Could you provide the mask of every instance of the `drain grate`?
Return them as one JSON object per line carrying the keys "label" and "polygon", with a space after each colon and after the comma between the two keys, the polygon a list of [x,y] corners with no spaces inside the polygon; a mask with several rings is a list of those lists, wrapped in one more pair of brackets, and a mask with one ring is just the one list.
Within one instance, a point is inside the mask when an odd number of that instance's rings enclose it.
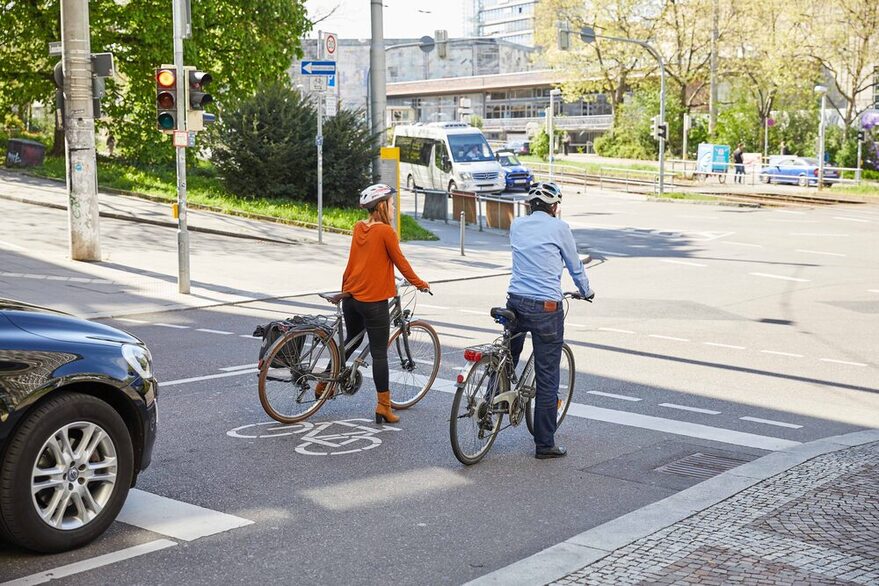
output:
{"label": "drain grate", "polygon": [[681,459],[654,469],[658,472],[701,479],[708,479],[747,462],[748,460],[702,453],[695,453]]}

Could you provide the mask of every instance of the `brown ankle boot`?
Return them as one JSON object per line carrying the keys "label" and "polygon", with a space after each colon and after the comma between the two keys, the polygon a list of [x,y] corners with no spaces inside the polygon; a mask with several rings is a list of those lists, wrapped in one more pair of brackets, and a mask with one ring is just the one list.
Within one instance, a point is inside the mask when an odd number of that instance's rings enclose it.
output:
{"label": "brown ankle boot", "polygon": [[315,398],[316,400],[320,399],[326,390],[327,384],[326,382],[319,382],[316,386],[314,390]]}
{"label": "brown ankle boot", "polygon": [[389,391],[379,391],[377,394],[377,405],[375,413],[375,420],[377,424],[386,423],[395,423],[399,421],[399,417],[393,414],[391,408]]}

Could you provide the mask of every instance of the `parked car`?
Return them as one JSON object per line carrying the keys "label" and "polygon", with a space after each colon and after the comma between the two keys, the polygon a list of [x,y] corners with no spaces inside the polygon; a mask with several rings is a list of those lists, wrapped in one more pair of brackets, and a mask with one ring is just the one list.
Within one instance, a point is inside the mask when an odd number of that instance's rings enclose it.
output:
{"label": "parked car", "polygon": [[152,372],[152,356],[142,341],[122,330],[45,308],[0,298],[0,538],[32,550],[55,553],[82,546],[102,534],[115,519],[139,473],[149,466],[157,427],[157,382]]}
{"label": "parked car", "polygon": [[518,189],[523,189],[527,192],[534,181],[534,177],[532,172],[522,164],[513,152],[509,150],[499,150],[496,154],[497,159],[501,166],[504,172],[507,190]]}
{"label": "parked car", "polygon": [[[819,164],[818,159],[793,156],[770,157],[769,163],[761,168],[760,179],[763,183],[778,183],[797,184],[803,187],[816,186],[818,182]],[[825,166],[823,177],[823,184],[828,186],[839,181],[840,175],[836,169]]]}
{"label": "parked car", "polygon": [[508,150],[512,151],[515,155],[530,155],[530,141],[524,140],[513,140],[515,141],[510,141],[505,145],[503,150]]}

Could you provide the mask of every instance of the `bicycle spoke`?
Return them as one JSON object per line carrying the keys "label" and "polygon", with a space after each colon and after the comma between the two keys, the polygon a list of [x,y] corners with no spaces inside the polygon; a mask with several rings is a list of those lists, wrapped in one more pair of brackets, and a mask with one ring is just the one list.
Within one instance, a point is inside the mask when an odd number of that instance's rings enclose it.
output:
{"label": "bicycle spoke", "polygon": [[394,333],[389,345],[388,352],[391,397],[393,406],[398,409],[410,407],[423,398],[429,390],[438,372],[440,359],[440,348],[438,338],[432,327],[423,322],[412,322]]}

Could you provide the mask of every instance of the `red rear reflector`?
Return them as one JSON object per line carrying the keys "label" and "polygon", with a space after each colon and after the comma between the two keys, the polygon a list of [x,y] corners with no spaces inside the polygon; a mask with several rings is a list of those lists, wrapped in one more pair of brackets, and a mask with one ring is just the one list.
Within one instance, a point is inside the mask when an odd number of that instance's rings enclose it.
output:
{"label": "red rear reflector", "polygon": [[464,352],[464,359],[469,362],[476,362],[480,361],[482,357],[482,353],[478,351],[471,349],[466,349]]}
{"label": "red rear reflector", "polygon": [[819,175],[819,169],[816,168],[813,172],[814,175],[817,176]]}
{"label": "red rear reflector", "polygon": [[460,373],[457,376],[457,384],[463,384],[464,382],[464,375]]}

